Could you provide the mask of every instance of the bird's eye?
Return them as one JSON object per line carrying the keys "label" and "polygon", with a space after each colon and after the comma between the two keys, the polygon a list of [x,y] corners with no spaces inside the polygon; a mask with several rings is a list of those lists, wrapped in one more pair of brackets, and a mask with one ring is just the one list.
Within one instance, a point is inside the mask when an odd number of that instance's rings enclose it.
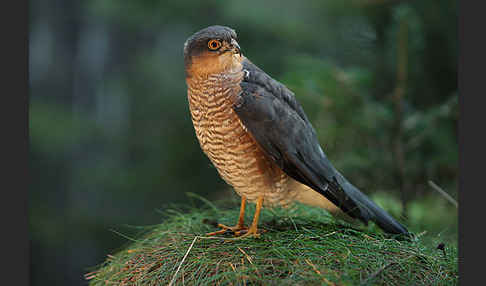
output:
{"label": "bird's eye", "polygon": [[216,50],[220,48],[222,44],[221,43],[219,40],[213,40],[215,39],[208,41],[208,46],[210,50]]}

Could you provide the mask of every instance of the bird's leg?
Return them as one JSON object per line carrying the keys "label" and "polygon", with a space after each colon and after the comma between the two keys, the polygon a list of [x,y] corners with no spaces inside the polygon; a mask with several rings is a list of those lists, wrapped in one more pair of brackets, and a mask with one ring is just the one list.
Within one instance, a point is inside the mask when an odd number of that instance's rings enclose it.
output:
{"label": "bird's leg", "polygon": [[244,218],[246,202],[246,197],[242,196],[241,201],[240,212],[238,221],[236,225],[232,227],[221,224],[218,223],[217,226],[222,229],[221,230],[214,232],[208,233],[205,235],[210,236],[226,233],[227,231],[231,231],[235,233],[236,235],[239,231],[244,230],[248,229],[247,228],[244,224]]}
{"label": "bird's leg", "polygon": [[[258,232],[258,223],[260,214],[263,204],[263,199],[264,199],[263,195],[259,196],[257,201],[256,206],[254,217],[251,225],[247,232],[243,235],[238,238],[241,238],[253,236],[254,237],[259,237],[260,235]],[[235,234],[239,235],[239,232]]]}

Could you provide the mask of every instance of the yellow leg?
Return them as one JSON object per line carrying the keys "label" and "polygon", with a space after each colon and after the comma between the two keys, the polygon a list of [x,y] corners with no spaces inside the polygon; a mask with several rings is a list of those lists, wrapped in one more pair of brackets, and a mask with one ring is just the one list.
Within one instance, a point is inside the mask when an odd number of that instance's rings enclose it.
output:
{"label": "yellow leg", "polygon": [[240,211],[239,217],[238,221],[237,226],[241,228],[244,227],[244,218],[246,203],[246,197],[243,196],[241,200]]}
{"label": "yellow leg", "polygon": [[238,224],[232,227],[221,224],[218,223],[217,227],[221,228],[221,230],[214,232],[212,232],[205,235],[210,236],[227,233],[225,232],[230,231],[231,231],[235,233],[236,236],[242,230],[246,230],[247,228],[244,224],[244,218],[246,203],[246,197],[242,196],[241,198],[241,202],[239,218],[237,223]]}
{"label": "yellow leg", "polygon": [[263,196],[260,196],[257,201],[254,217],[251,225],[247,232],[243,235],[239,237],[241,238],[254,236],[252,237],[258,237],[261,235],[259,234],[258,233],[258,223],[260,214],[263,204]]}

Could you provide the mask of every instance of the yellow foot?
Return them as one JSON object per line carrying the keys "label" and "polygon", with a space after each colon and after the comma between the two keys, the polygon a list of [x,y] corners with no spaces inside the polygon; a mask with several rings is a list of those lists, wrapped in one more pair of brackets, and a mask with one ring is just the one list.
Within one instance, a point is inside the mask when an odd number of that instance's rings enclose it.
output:
{"label": "yellow foot", "polygon": [[258,229],[255,227],[250,227],[249,229],[245,231],[246,230],[240,231],[235,233],[235,236],[239,239],[251,237],[259,238],[261,233],[266,231],[262,229]]}
{"label": "yellow foot", "polygon": [[261,210],[263,203],[263,196],[260,196],[257,201],[256,209],[255,212],[252,224],[251,224],[250,228],[244,226],[244,217],[246,198],[242,196],[239,219],[237,225],[233,227],[229,227],[225,225],[217,223],[210,222],[206,219],[205,222],[216,226],[222,229],[218,231],[205,234],[208,236],[212,236],[225,233],[229,231],[233,232],[237,239],[249,237],[260,237],[259,231],[257,227]]}
{"label": "yellow foot", "polygon": [[235,236],[239,236],[241,232],[248,230],[248,229],[246,226],[242,225],[238,225],[231,227],[221,224],[220,225],[218,222],[217,227],[221,228],[221,230],[205,234],[207,235],[205,236],[212,236],[222,234],[229,232],[233,232]]}

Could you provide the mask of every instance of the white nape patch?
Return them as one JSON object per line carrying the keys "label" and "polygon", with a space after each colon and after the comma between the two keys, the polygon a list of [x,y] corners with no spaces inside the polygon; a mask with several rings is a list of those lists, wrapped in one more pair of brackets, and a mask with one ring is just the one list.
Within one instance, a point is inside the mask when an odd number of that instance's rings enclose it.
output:
{"label": "white nape patch", "polygon": [[244,78],[248,79],[250,75],[250,72],[248,70],[244,69],[243,70],[244,74]]}

